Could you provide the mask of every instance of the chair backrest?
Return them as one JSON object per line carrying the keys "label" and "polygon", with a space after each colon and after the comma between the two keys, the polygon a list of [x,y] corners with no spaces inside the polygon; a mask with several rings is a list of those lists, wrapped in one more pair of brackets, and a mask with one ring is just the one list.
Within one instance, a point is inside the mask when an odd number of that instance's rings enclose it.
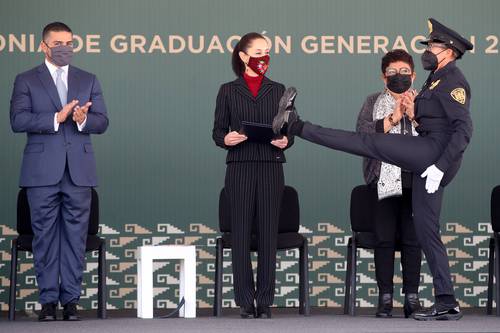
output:
{"label": "chair backrest", "polygon": [[[285,186],[282,198],[278,229],[278,233],[298,232],[300,225],[300,212],[298,194],[294,188],[290,186]],[[219,200],[219,228],[221,232],[231,232],[231,225],[230,204],[226,194],[225,188],[223,188],[220,193]],[[252,226],[252,232],[255,233],[257,224],[254,216],[254,222]]]}
{"label": "chair backrest", "polygon": [[93,188],[91,188],[91,203],[89,219],[89,228],[88,235],[95,235],[98,233],[99,229],[99,199],[97,191]]}
{"label": "chair backrest", "polygon": [[33,235],[31,224],[30,212],[29,205],[26,192],[26,188],[21,188],[18,193],[17,204],[17,231],[19,235]]}
{"label": "chair backrest", "polygon": [[351,193],[350,210],[351,230],[357,232],[373,232],[373,220],[375,204],[377,201],[377,197],[376,190],[368,185],[361,185],[354,187]]}
{"label": "chair backrest", "polygon": [[[19,235],[33,235],[33,229],[32,231],[31,221],[30,210],[28,201],[26,188],[22,188],[18,193],[17,204],[17,231]],[[95,235],[98,233],[99,221],[99,201],[98,194],[93,187],[91,190],[91,202],[90,217],[89,228],[88,235]]]}
{"label": "chair backrest", "polygon": [[494,188],[493,188],[491,196],[491,207],[490,211],[491,215],[491,222],[494,232],[500,232],[500,185],[499,185]]}

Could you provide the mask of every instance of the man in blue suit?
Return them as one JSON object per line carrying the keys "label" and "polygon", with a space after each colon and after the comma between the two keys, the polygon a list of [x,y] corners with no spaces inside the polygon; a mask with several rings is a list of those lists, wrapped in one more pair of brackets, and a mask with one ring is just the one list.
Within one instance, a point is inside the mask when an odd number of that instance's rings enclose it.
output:
{"label": "man in blue suit", "polygon": [[91,187],[97,186],[96,165],[90,135],[103,133],[108,128],[108,118],[101,88],[96,76],[70,65],[73,53],[73,35],[71,29],[62,22],[53,22],[44,27],[41,48],[45,55],[45,63],[16,76],[11,102],[10,117],[13,132],[27,132],[27,142],[24,150],[19,187],[26,187],[31,216],[31,222],[34,234],[33,247],[34,262],[42,309],[39,316],[40,321],[56,321],[56,308],[59,301],[63,307],[63,320],[79,320],[76,306],[80,296],[91,199]]}

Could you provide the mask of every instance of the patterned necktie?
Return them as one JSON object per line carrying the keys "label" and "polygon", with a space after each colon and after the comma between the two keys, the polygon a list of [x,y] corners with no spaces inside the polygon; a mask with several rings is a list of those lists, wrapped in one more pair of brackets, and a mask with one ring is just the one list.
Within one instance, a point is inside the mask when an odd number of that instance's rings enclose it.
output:
{"label": "patterned necktie", "polygon": [[57,90],[61,103],[63,107],[67,104],[67,88],[64,83],[62,79],[62,73],[64,72],[62,68],[58,68],[56,71],[56,86]]}

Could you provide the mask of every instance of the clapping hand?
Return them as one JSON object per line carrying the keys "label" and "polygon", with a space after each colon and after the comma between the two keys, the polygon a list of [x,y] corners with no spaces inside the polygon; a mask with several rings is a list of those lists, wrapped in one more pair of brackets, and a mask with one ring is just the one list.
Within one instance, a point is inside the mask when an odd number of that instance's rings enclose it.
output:
{"label": "clapping hand", "polygon": [[84,106],[80,107],[81,106],[77,106],[74,108],[73,117],[72,116],[73,120],[74,121],[81,125],[85,120],[88,112],[88,110],[92,104],[92,102],[87,102]]}

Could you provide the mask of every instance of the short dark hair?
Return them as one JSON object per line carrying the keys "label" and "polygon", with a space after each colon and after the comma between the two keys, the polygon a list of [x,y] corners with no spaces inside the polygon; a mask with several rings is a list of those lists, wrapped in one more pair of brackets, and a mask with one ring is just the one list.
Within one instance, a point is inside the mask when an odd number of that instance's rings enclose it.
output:
{"label": "short dark hair", "polygon": [[250,45],[254,40],[259,39],[265,39],[263,35],[255,32],[251,32],[244,35],[236,45],[233,51],[232,56],[232,68],[237,77],[242,77],[245,71],[245,65],[239,56],[239,52],[241,51],[246,53]]}
{"label": "short dark hair", "polygon": [[61,22],[53,22],[46,25],[43,30],[42,35],[43,40],[45,40],[45,39],[50,32],[59,32],[63,31],[72,33],[72,30],[65,24]]}
{"label": "short dark hair", "polygon": [[412,72],[414,71],[414,62],[412,57],[409,53],[402,49],[396,49],[388,52],[383,56],[381,64],[381,69],[383,74],[385,74],[385,72],[388,66],[392,63],[400,61],[407,63],[410,67]]}

